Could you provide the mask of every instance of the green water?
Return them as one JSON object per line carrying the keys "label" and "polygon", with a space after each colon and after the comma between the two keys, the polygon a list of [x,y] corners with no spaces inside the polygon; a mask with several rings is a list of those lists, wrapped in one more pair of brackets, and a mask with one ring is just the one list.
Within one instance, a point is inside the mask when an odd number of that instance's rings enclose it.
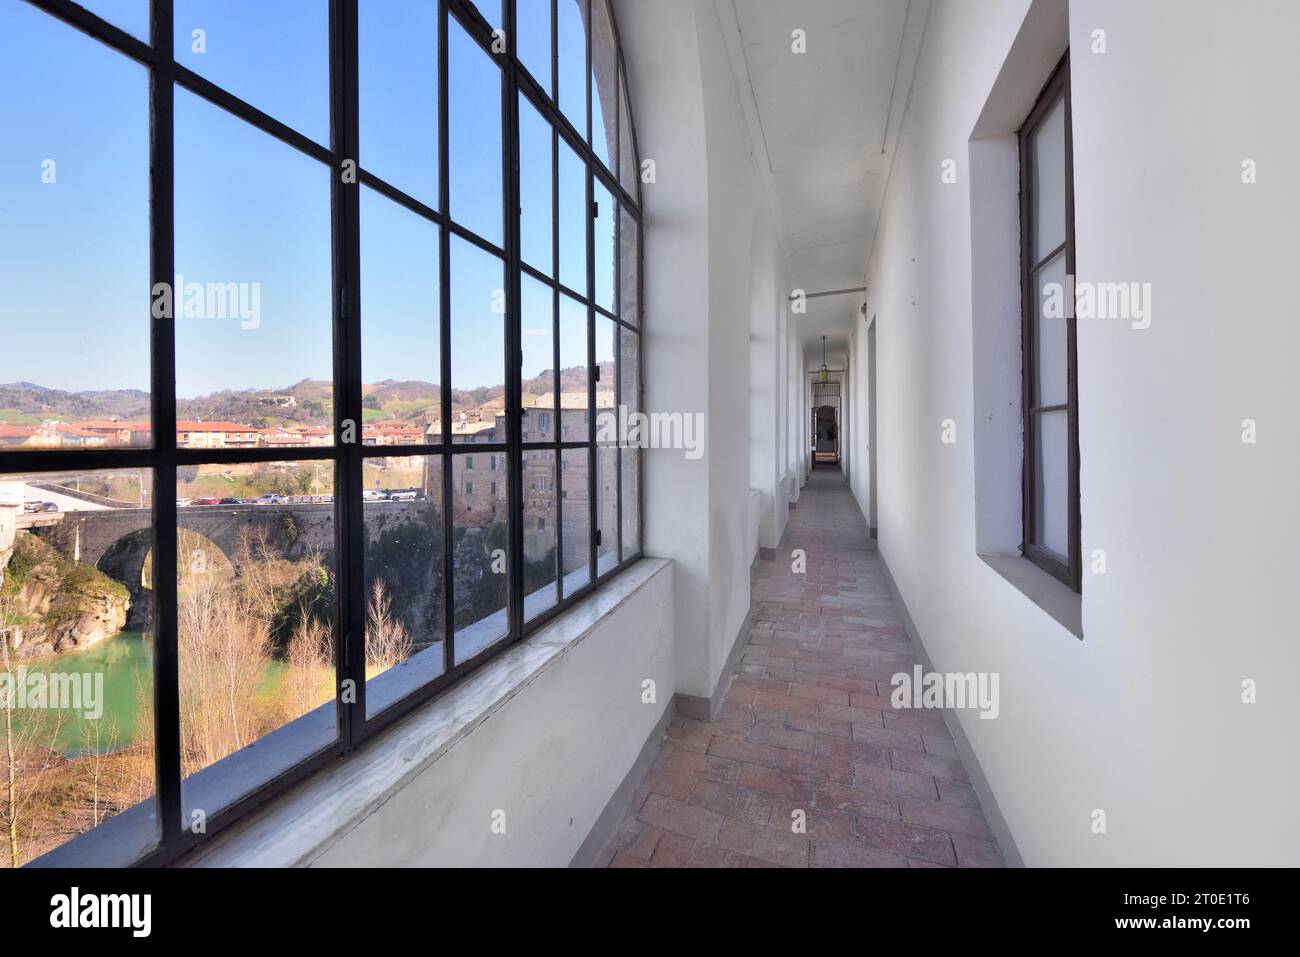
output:
{"label": "green water", "polygon": [[83,711],[64,710],[54,741],[56,747],[71,756],[96,748],[96,731],[99,751],[109,751],[129,745],[135,740],[137,719],[142,696],[146,701],[152,695],[152,637],[141,632],[123,632],[88,649],[53,657],[23,662],[28,672],[103,675],[102,714],[98,720],[89,720]]}
{"label": "green water", "polygon": [[[61,712],[61,720],[53,745],[70,757],[95,749],[106,752],[128,746],[135,741],[141,703],[150,701],[152,694],[153,654],[151,633],[122,632],[90,648],[49,658],[23,662],[28,672],[103,675],[102,714],[97,720],[87,719],[84,710]],[[274,696],[278,691],[286,665],[277,661],[266,664],[258,696]]]}

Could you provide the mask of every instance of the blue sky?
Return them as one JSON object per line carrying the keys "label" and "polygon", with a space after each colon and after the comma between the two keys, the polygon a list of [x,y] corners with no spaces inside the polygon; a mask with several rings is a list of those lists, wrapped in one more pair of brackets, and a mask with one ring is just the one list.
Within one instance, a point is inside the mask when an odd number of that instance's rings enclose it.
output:
{"label": "blue sky", "polygon": [[[70,390],[148,387],[148,77],[146,69],[20,0],[0,0],[0,128],[16,132],[0,159],[0,382],[23,380]],[[177,319],[177,391],[183,399],[222,389],[271,388],[332,376],[330,213],[330,170],[183,89],[176,97],[176,269],[189,282],[258,283],[261,309],[257,328],[243,328],[237,319]],[[327,0],[175,0],[177,60],[322,144],[329,144]],[[431,206],[438,205],[436,3],[361,0],[361,164]],[[362,191],[363,367],[365,379],[438,379],[437,226],[368,191]],[[449,30],[450,211],[455,220],[498,244],[502,238],[500,69],[453,20]],[[500,259],[453,242],[452,281],[454,383],[467,388],[501,383],[504,375],[504,319],[492,310],[492,293],[504,284]],[[525,257],[539,269],[552,271],[548,124],[523,103],[521,185]],[[585,290],[585,172],[581,161],[561,142],[559,275],[563,282]],[[581,130],[586,124],[582,19],[575,0],[561,0],[559,105]],[[543,68],[550,44],[549,3],[520,0],[518,44],[524,63]],[[597,301],[613,306],[613,200],[599,188]],[[86,6],[139,37],[148,33],[146,0],[88,0]],[[525,290],[525,364],[537,368],[546,317]],[[478,4],[490,23],[501,23],[501,2]],[[43,161],[55,160],[55,183],[42,183]],[[195,29],[204,30],[205,53],[193,51]]]}

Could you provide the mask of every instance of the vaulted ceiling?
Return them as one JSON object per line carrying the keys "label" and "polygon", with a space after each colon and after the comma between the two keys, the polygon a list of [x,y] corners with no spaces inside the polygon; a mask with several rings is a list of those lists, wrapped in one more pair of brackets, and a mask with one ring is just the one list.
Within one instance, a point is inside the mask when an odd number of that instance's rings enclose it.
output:
{"label": "vaulted ceiling", "polygon": [[[792,287],[812,294],[863,286],[866,260],[882,200],[930,0],[716,0],[760,169],[770,192],[788,260]],[[862,293],[810,298],[806,315],[796,317],[801,338],[820,364],[821,336],[826,334],[832,353],[844,351],[864,297]],[[805,52],[794,51],[801,30]]]}

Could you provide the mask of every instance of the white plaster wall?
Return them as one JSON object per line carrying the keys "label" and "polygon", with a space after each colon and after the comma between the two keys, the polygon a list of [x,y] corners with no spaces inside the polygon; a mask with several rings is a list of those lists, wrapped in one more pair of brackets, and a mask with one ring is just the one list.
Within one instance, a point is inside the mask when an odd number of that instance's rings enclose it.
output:
{"label": "white plaster wall", "polygon": [[[990,722],[964,712],[960,721],[1028,865],[1293,865],[1300,857],[1300,821],[1293,809],[1300,778],[1293,729],[1299,715],[1286,679],[1300,668],[1293,599],[1298,575],[1295,416],[1299,401],[1296,265],[1300,260],[1300,189],[1292,161],[1300,149],[1293,99],[1300,75],[1291,40],[1300,28],[1300,6],[1282,2],[1137,4],[1124,0],[1074,0],[1070,7],[1079,280],[1151,282],[1154,313],[1151,328],[1136,332],[1117,319],[1079,322],[1082,551],[1106,550],[1106,575],[1084,574],[1082,642],[1067,632],[976,557],[973,454],[970,194],[963,179],[949,187],[938,180],[943,159],[965,160],[972,130],[1029,5],[1027,0],[975,3],[935,2],[868,270],[869,312],[877,314],[880,547],[938,670],[1000,672],[1001,714]],[[1240,163],[1247,156],[1259,161],[1258,185],[1240,184]],[[1259,704],[1240,704],[1240,682],[1259,681]],[[958,421],[957,445],[939,443],[940,421]],[[1259,421],[1258,445],[1241,444],[1241,421]],[[1106,30],[1107,53],[1089,53],[1092,30]],[[1094,808],[1107,812],[1107,834],[1090,831]],[[865,333],[856,341],[854,367],[861,373]],[[868,506],[859,468],[853,490]]]}
{"label": "white plaster wall", "polygon": [[[671,568],[653,576],[578,644],[516,694],[495,713],[397,791],[313,862],[315,866],[390,866],[567,867],[636,760],[671,699],[674,668],[672,627],[673,577]],[[642,681],[653,678],[659,689],[655,703],[642,702]],[[505,810],[505,834],[492,832],[493,811]]]}
{"label": "white plaster wall", "polygon": [[[755,221],[771,232],[770,218],[762,216],[763,196],[717,13],[711,0],[665,0],[651,4],[618,0],[616,5],[642,157],[655,160],[659,182],[642,187],[646,221],[645,286],[646,403],[650,411],[702,412],[706,423],[705,456],[693,463],[674,450],[650,451],[646,458],[646,553],[676,561],[678,602],[675,612],[679,691],[697,697],[711,697],[749,607],[749,563],[747,559],[750,419],[750,322],[752,249],[777,249],[775,237],[754,235]],[[764,268],[773,269],[776,257],[768,252]],[[769,413],[773,430],[777,412],[774,402]]]}

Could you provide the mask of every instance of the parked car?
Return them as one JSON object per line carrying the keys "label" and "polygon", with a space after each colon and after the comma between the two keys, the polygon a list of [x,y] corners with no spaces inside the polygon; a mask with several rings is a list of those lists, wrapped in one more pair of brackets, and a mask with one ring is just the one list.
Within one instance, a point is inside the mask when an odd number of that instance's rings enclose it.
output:
{"label": "parked car", "polygon": [[277,494],[266,494],[261,496],[257,499],[255,504],[260,505],[275,505],[284,504],[286,501],[285,497]]}
{"label": "parked car", "polygon": [[236,504],[243,505],[255,505],[257,502],[257,500],[252,498],[239,498],[235,500]]}
{"label": "parked car", "polygon": [[414,490],[401,491],[393,492],[389,497],[391,501],[416,501],[420,494]]}
{"label": "parked car", "polygon": [[58,512],[59,510],[57,503],[47,501],[42,503],[45,512]]}
{"label": "parked car", "polygon": [[176,498],[176,508],[182,508],[187,507],[191,505],[191,500],[187,498]]}
{"label": "parked car", "polygon": [[38,513],[44,511],[44,506],[42,502],[30,501],[25,501],[23,507],[23,511],[26,513]]}
{"label": "parked car", "polygon": [[389,500],[390,496],[388,492],[378,489],[369,489],[363,491],[363,502],[377,502]]}
{"label": "parked car", "polygon": [[202,498],[198,499],[194,499],[191,504],[194,506],[215,506],[220,504],[220,500],[216,498]]}
{"label": "parked car", "polygon": [[241,500],[231,497],[227,497],[220,499],[219,504],[223,506],[239,505]]}

